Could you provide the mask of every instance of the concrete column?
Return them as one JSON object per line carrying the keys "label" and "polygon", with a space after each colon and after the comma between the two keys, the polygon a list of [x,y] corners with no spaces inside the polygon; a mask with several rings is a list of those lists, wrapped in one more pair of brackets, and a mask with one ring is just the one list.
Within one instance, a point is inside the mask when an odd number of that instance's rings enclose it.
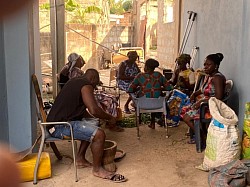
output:
{"label": "concrete column", "polygon": [[50,0],[51,11],[50,12],[50,16],[52,43],[52,63],[53,91],[53,98],[55,98],[57,94],[58,90],[57,81],[57,75],[65,64],[65,15],[64,0]]}
{"label": "concrete column", "polygon": [[1,126],[0,137],[9,143],[11,148],[12,147],[18,150],[23,150],[31,146],[36,136],[36,124],[35,97],[31,81],[31,76],[35,71],[35,56],[39,55],[39,49],[35,48],[37,47],[34,37],[34,28],[38,26],[38,20],[34,21],[37,16],[38,12],[35,12],[33,8],[33,4],[38,7],[38,2],[29,1],[31,2],[3,20],[0,29],[0,41],[1,45],[0,50],[1,67],[0,73],[1,87],[1,103],[0,112],[4,114],[1,115]]}

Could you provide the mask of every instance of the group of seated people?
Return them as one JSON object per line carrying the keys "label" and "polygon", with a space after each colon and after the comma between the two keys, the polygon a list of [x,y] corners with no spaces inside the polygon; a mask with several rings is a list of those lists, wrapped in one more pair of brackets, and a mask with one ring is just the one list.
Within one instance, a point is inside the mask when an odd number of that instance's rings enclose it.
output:
{"label": "group of seated people", "polygon": [[[75,53],[71,53],[68,58],[68,62],[62,70],[60,74],[60,82],[66,81],[56,98],[47,118],[47,122],[60,121],[69,121],[73,127],[74,138],[82,141],[77,154],[77,167],[93,167],[93,175],[116,182],[123,182],[127,180],[123,175],[118,174],[105,170],[102,166],[101,162],[104,146],[106,136],[104,130],[100,128],[99,121],[95,118],[106,120],[108,125],[114,128],[117,121],[116,114],[113,110],[116,110],[117,105],[113,105],[118,101],[114,97],[108,96],[104,98],[99,96],[95,90],[98,84],[100,84],[99,72],[94,69],[87,69],[85,73],[80,68],[86,63],[81,56]],[[203,83],[197,91],[193,92],[195,80],[193,71],[188,67],[191,58],[190,55],[182,54],[177,58],[177,65],[172,78],[169,82],[160,72],[154,70],[159,66],[159,62],[154,59],[148,59],[145,63],[144,72],[141,72],[136,63],[138,56],[137,51],[130,51],[128,54],[128,59],[123,62],[119,65],[117,79],[118,77],[118,85],[128,93],[129,97],[124,107],[125,111],[129,112],[129,104],[133,97],[139,97],[144,96],[157,98],[162,94],[162,90],[176,90],[188,97],[179,97],[177,94],[176,98],[182,99],[177,106],[174,100],[174,93],[168,100],[168,105],[173,106],[170,110],[168,119],[172,120],[175,124],[179,124],[179,119],[173,119],[176,115],[181,118],[192,129],[194,128],[193,121],[195,118],[199,118],[198,114],[200,103],[207,100],[211,97],[215,97],[222,100],[225,87],[226,78],[218,69],[223,57],[222,53],[211,54],[206,57],[204,64],[204,73],[207,75]],[[63,139],[66,136],[70,136],[70,128],[56,125],[49,128],[53,129],[52,136]],[[89,145],[91,149],[93,157],[93,163],[90,163],[85,157],[86,151]],[[152,114],[152,118],[149,127],[155,129],[155,118],[158,114]],[[173,107],[179,108],[176,113],[171,113]]]}

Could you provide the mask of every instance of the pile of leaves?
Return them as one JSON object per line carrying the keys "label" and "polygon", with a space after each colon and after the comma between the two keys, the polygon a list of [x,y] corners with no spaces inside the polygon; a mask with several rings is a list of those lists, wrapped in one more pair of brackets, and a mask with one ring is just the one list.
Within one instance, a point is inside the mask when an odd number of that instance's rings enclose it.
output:
{"label": "pile of leaves", "polygon": [[[127,116],[124,116],[121,121],[118,122],[118,125],[124,128],[132,128],[136,127],[136,119],[135,115],[131,115]],[[142,114],[141,119],[142,119],[142,123],[145,124],[149,121],[150,123],[150,114]]]}

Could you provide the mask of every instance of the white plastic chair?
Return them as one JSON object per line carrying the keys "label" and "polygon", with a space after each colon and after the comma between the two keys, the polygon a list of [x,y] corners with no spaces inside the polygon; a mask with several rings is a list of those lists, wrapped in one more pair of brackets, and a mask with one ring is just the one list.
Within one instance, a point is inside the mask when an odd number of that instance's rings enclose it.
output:
{"label": "white plastic chair", "polygon": [[143,97],[137,98],[133,98],[134,103],[135,101],[136,111],[136,116],[137,134],[137,138],[140,139],[139,129],[140,121],[140,114],[143,113],[148,113],[161,112],[163,113],[164,123],[164,127],[166,131],[166,138],[168,138],[168,129],[166,125],[166,117],[167,113],[166,106],[166,99],[165,97],[153,98],[146,98],[145,94]]}

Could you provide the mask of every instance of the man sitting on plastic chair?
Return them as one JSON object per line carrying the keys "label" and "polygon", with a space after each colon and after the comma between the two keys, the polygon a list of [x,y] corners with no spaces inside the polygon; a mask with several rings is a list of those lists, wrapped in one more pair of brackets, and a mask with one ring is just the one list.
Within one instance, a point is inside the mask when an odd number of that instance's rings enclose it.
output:
{"label": "man sitting on plastic chair", "polygon": [[[173,87],[160,72],[154,71],[156,67],[160,66],[159,65],[159,63],[157,60],[153,59],[148,59],[147,61],[146,59],[144,70],[146,72],[142,73],[142,72],[138,74],[130,85],[129,90],[128,88],[128,93],[137,93],[136,96],[132,96],[135,97],[141,97],[145,95],[148,98],[157,98],[162,95],[162,90],[164,90],[168,91],[173,89]],[[155,129],[155,121],[156,113],[151,113],[151,122],[149,126],[150,128]]]}

